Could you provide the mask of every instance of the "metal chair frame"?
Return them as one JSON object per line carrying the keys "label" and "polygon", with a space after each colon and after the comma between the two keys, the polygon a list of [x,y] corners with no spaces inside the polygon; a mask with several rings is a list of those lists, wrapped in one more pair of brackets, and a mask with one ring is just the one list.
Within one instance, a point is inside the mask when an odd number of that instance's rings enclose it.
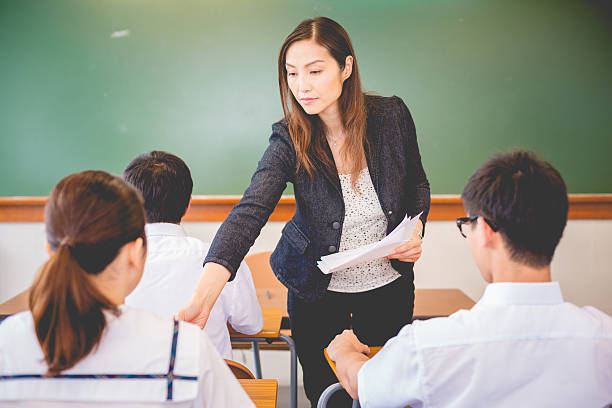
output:
{"label": "metal chair frame", "polygon": [[[324,390],[319,399],[317,404],[317,408],[326,408],[330,398],[334,393],[343,389],[342,385],[338,382],[330,385]],[[360,408],[359,400],[353,400],[352,408]]]}

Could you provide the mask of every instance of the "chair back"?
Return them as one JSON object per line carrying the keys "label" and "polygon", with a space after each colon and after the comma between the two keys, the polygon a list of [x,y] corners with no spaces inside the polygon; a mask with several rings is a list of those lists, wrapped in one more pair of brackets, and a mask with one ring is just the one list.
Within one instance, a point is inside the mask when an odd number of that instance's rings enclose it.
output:
{"label": "chair back", "polygon": [[253,276],[253,280],[255,288],[280,288],[284,289],[285,287],[276,277],[270,265],[271,250],[266,252],[259,252],[245,257],[245,261],[250,269]]}
{"label": "chair back", "polygon": [[249,369],[245,366],[235,361],[226,359],[224,360],[234,375],[238,379],[255,379],[255,377]]}

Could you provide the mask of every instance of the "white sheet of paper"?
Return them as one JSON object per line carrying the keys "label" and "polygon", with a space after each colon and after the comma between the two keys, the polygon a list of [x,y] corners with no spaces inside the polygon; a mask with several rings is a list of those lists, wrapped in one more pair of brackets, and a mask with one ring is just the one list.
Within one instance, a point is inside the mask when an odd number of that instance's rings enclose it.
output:
{"label": "white sheet of paper", "polygon": [[328,274],[358,264],[387,256],[397,247],[403,243],[410,240],[416,227],[419,218],[422,213],[420,213],[412,218],[406,216],[396,228],[384,238],[380,241],[353,249],[336,253],[321,257],[317,264],[319,268],[323,273]]}

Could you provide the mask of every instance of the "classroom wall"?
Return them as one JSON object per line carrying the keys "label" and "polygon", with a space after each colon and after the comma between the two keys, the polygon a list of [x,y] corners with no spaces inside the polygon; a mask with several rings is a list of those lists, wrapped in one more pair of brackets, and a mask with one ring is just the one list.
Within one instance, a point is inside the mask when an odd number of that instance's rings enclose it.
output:
{"label": "classroom wall", "polygon": [[[610,249],[612,245],[612,220],[570,220],[554,258],[552,277],[561,283],[565,299],[580,305],[592,305],[612,315],[612,298],[609,293],[612,286],[612,268],[610,264]],[[416,266],[415,283],[417,288],[459,288],[474,300],[480,298],[485,286],[473,262],[465,241],[459,234],[453,221],[430,221],[427,226],[426,236],[423,242],[423,256]],[[46,256],[43,248],[44,238],[44,227],[42,223],[0,223],[0,302],[5,301],[27,287]],[[265,226],[250,253],[272,250],[279,238],[284,222],[270,222]],[[208,241],[212,239],[220,223],[215,222],[184,223],[188,233]]]}

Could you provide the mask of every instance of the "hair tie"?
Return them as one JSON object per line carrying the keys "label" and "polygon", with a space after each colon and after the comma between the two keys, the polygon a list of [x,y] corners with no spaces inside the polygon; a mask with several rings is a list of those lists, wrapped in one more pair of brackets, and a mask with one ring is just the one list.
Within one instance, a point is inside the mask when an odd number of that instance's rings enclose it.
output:
{"label": "hair tie", "polygon": [[65,246],[69,248],[71,248],[75,245],[69,237],[65,237],[60,243],[60,246]]}

